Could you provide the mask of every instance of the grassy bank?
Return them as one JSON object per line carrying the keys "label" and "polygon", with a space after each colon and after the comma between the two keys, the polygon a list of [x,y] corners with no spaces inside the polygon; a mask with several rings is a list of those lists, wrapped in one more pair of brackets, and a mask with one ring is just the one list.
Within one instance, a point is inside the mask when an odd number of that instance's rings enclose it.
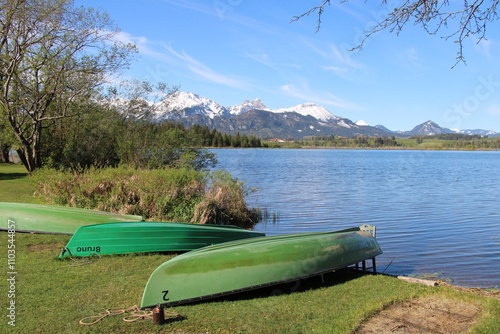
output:
{"label": "grassy bank", "polygon": [[[340,272],[297,282],[212,301],[167,309],[181,315],[184,319],[160,327],[153,324],[151,320],[131,323],[124,322],[121,316],[108,317],[92,326],[79,325],[79,321],[86,317],[95,316],[111,307],[127,308],[139,304],[148,277],[157,266],[169,259],[172,255],[148,255],[106,256],[89,264],[74,266],[72,261],[56,259],[60,249],[68,240],[70,236],[25,234],[17,233],[15,237],[16,252],[15,267],[15,298],[2,298],[1,308],[5,314],[10,301],[15,300],[15,330],[8,325],[4,315],[0,327],[0,332],[35,333],[143,333],[168,332],[183,333],[350,333],[369,316],[388,305],[420,296],[430,295],[476,304],[482,311],[482,320],[472,333],[495,333],[500,330],[500,326],[497,316],[500,311],[500,301],[455,291],[449,288],[411,284],[389,277],[368,275],[364,276],[350,272]],[[0,254],[7,254],[6,241],[8,234],[2,231]],[[8,291],[7,281],[3,279],[0,287],[1,291]]]}
{"label": "grassy bank", "polygon": [[0,163],[0,202],[15,202],[36,203],[36,200],[33,195],[35,189],[34,186],[30,180],[27,172],[23,165],[19,164],[12,164]]}
{"label": "grassy bank", "polygon": [[[427,296],[472,304],[480,310],[478,321],[470,333],[500,333],[500,300],[454,289],[446,286],[432,287],[408,283],[387,276],[361,275],[347,270],[301,281],[259,290],[212,301],[176,307],[167,311],[173,311],[181,315],[184,319],[157,327],[150,321],[125,323],[120,316],[108,317],[91,326],[80,325],[79,321],[85,317],[94,316],[111,307],[127,308],[139,304],[145,284],[154,268],[175,255],[142,255],[106,256],[85,265],[78,265],[70,260],[57,259],[60,250],[68,240],[69,236],[18,233],[14,235],[0,231],[0,253],[4,259],[4,279],[0,280],[1,333],[350,333],[373,314],[389,306],[421,296]],[[32,198],[28,180],[23,175],[10,175],[22,173],[14,167],[2,165],[0,169],[1,176],[0,197],[4,201],[20,201]],[[15,327],[8,324],[7,312],[13,301],[15,306]],[[15,257],[11,268],[6,267],[9,247],[15,245]],[[13,189],[23,188],[13,197]],[[5,279],[14,277],[14,281]]]}

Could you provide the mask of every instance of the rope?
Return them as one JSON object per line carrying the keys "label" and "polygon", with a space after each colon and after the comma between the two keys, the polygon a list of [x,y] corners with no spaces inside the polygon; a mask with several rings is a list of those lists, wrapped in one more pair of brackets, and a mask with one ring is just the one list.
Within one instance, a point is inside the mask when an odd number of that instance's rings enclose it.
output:
{"label": "rope", "polygon": [[[103,312],[98,313],[98,315],[94,316],[90,316],[82,319],[78,322],[82,325],[93,325],[105,318],[109,316],[123,315],[129,312],[129,314],[122,319],[127,322],[142,321],[148,319],[152,319],[152,311],[144,310],[140,310],[137,305],[135,305],[129,308],[122,308],[116,307],[107,309]],[[90,322],[85,321],[91,319],[96,319]]]}
{"label": "rope", "polygon": [[[153,319],[153,311],[148,309],[142,310],[136,305],[129,308],[122,308],[118,307],[106,309],[104,312],[97,313],[99,314],[95,316],[91,316],[84,318],[79,321],[80,324],[88,326],[93,325],[97,323],[108,316],[125,315],[122,319],[126,322],[138,322]],[[182,316],[176,313],[172,312],[165,312],[165,316],[169,315],[173,319],[177,318],[182,320]],[[95,320],[88,322],[85,320],[90,320],[95,318]]]}
{"label": "rope", "polygon": [[68,266],[79,266],[88,264],[93,263],[92,256],[94,255],[98,257],[94,260],[98,260],[101,259],[101,255],[97,253],[90,253],[87,257],[83,257],[76,259],[73,256],[73,255],[70,250],[66,247],[64,247],[63,250],[63,255],[65,251],[69,253],[69,259],[76,263],[68,263]]}
{"label": "rope", "polygon": [[385,272],[393,262],[395,258],[395,255],[390,262],[382,272],[381,274],[384,274]]}

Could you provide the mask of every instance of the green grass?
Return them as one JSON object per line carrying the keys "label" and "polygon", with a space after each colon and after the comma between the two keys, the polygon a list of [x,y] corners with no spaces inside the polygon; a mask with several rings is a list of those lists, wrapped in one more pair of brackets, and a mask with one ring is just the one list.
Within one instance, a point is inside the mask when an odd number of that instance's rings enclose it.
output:
{"label": "green grass", "polygon": [[30,179],[26,170],[22,164],[14,164],[0,163],[0,202],[15,202],[36,203],[37,201],[33,195],[35,189]]}
{"label": "green grass", "polygon": [[[125,323],[120,316],[109,317],[92,326],[81,326],[78,321],[113,307],[127,308],[140,303],[143,289],[152,271],[173,255],[143,255],[105,256],[86,265],[70,266],[74,261],[57,259],[60,248],[69,240],[69,236],[16,233],[15,237],[16,253],[16,323],[15,332],[22,333],[154,333],[158,332],[197,333],[350,333],[365,319],[386,305],[423,295],[432,294],[475,302],[482,306],[484,317],[474,333],[490,333],[499,332],[500,326],[497,316],[500,311],[500,301],[459,292],[443,287],[431,287],[407,283],[387,276],[361,275],[348,271],[324,275],[323,280],[319,277],[205,302],[168,309],[180,314],[185,319],[159,327],[150,322]],[[3,296],[0,307],[3,311],[0,332],[7,333],[10,327],[6,322],[4,314],[10,300],[5,297],[8,290],[7,282],[4,278],[0,285]],[[0,254],[7,254],[7,232],[0,232]]]}
{"label": "green grass", "polygon": [[[0,281],[0,333],[266,333],[350,333],[364,320],[385,306],[419,296],[433,294],[447,298],[473,302],[481,306],[482,316],[479,323],[470,333],[500,333],[500,300],[457,291],[447,287],[431,287],[409,283],[386,276],[360,275],[349,271],[334,273],[301,281],[240,294],[207,302],[175,307],[171,310],[181,315],[185,319],[156,327],[152,321],[125,323],[120,316],[108,317],[93,326],[83,326],[78,323],[83,318],[96,315],[111,307],[127,308],[140,303],[144,287],[154,269],[173,255],[145,255],[105,256],[86,265],[72,266],[72,260],[59,260],[57,256],[70,237],[62,235],[30,234],[16,233],[13,243],[9,243],[9,233],[0,230],[0,254],[3,260],[3,277]],[[4,201],[31,199],[32,190],[26,177],[18,166],[1,165],[0,197]],[[11,300],[15,300],[16,310],[15,327],[8,325],[7,308]],[[9,297],[8,271],[15,271],[15,297]],[[11,244],[15,245],[15,268],[7,268],[8,251]],[[5,181],[11,181],[9,188],[3,187]],[[25,189],[14,194],[13,189]]]}

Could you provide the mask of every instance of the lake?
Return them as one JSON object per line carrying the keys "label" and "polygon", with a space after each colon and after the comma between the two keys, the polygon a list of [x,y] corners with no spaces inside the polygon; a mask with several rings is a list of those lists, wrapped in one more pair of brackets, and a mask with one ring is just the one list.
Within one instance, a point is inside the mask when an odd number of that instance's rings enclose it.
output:
{"label": "lake", "polygon": [[246,182],[247,187],[259,189],[247,197],[248,206],[265,208],[273,218],[258,224],[255,229],[269,235],[336,230],[368,223],[377,227],[377,239],[384,252],[377,260],[378,271],[398,275],[414,275],[452,280],[453,284],[468,287],[500,287],[500,152],[367,150],[291,149],[214,149],[219,162],[217,168],[227,170],[235,177]]}

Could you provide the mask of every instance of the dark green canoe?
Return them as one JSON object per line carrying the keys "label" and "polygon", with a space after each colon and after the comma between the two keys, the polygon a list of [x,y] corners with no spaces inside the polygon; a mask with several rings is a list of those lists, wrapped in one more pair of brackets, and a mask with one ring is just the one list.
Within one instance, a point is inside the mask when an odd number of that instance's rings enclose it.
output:
{"label": "dark green canoe", "polygon": [[102,254],[118,254],[148,252],[187,251],[234,240],[264,236],[265,234],[230,225],[190,224],[163,222],[117,222],[84,226],[80,227],[71,238],[59,257],[78,256],[87,256],[93,253]]}
{"label": "dark green canoe", "polygon": [[84,209],[52,205],[45,205],[22,203],[12,203],[0,202],[0,230],[13,230],[27,232],[52,233],[63,234],[73,234],[80,226],[94,224],[121,221],[141,221],[143,217],[131,215],[123,215],[106,212]]}
{"label": "dark green canoe", "polygon": [[370,232],[362,231],[360,227],[333,232],[306,233],[257,238],[231,242],[199,249],[178,256],[160,265],[151,275],[144,291],[141,304],[141,308],[150,307],[159,304],[170,306],[226,295],[317,275],[352,265],[369,259],[373,259],[382,252],[376,240]]}

